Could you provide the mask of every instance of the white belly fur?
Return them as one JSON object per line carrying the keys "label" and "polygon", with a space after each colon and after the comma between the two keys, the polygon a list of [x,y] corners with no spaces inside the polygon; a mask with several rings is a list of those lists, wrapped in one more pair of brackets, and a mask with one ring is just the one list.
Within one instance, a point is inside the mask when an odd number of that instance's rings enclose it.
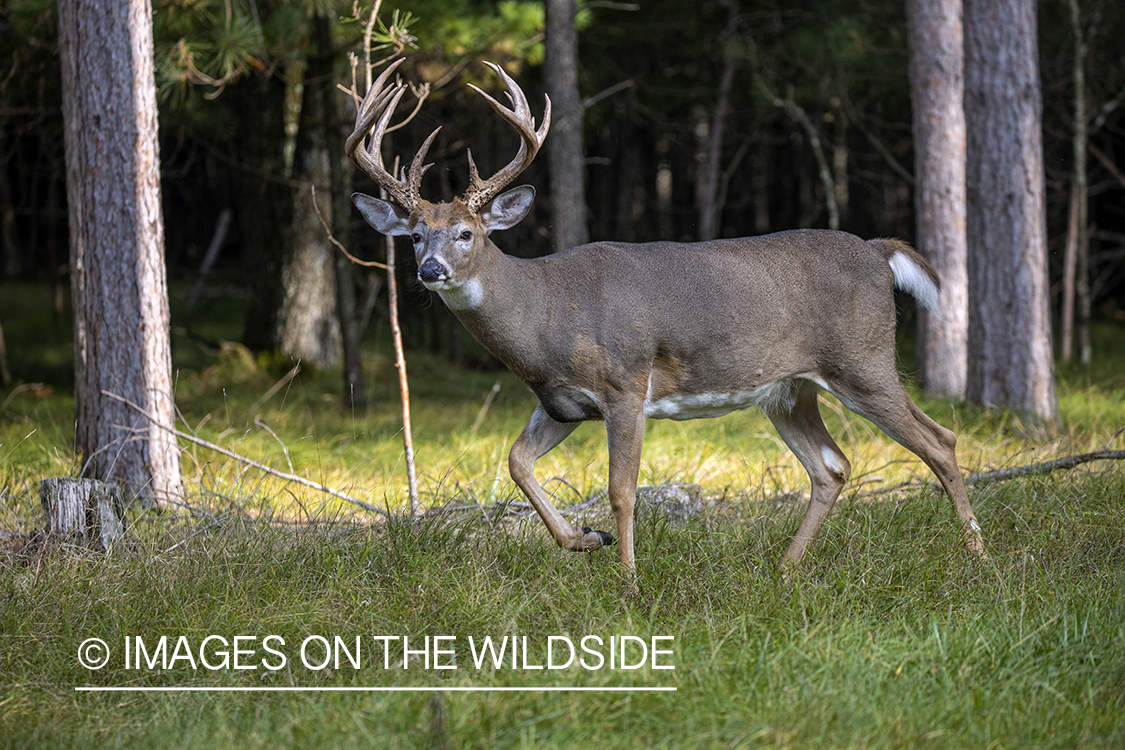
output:
{"label": "white belly fur", "polygon": [[729,393],[711,393],[672,395],[657,400],[645,399],[645,418],[683,420],[717,417],[757,405],[768,411],[788,411],[794,406],[795,386],[791,380],[781,380],[764,387],[749,391]]}

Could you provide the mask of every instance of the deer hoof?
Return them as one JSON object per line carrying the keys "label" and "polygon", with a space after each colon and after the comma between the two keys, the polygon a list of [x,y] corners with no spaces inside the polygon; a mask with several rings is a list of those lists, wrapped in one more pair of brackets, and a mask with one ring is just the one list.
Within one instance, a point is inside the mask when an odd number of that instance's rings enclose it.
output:
{"label": "deer hoof", "polygon": [[582,536],[578,537],[565,546],[567,550],[579,552],[585,552],[595,550],[605,546],[613,545],[615,541],[612,535],[606,532],[594,530],[588,527],[581,527]]}

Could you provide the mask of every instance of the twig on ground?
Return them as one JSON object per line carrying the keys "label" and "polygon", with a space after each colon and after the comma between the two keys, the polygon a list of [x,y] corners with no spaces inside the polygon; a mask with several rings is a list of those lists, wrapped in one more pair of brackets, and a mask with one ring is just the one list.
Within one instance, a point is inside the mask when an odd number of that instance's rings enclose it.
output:
{"label": "twig on ground", "polygon": [[195,537],[207,531],[216,526],[220,525],[230,517],[225,515],[224,517],[216,519],[204,527],[194,532],[184,539],[159,553],[154,557],[158,558],[164,554],[172,551],[186,543]]}
{"label": "twig on ground", "polygon": [[1114,451],[1102,450],[1079,455],[1073,455],[1045,462],[973,474],[965,479],[965,484],[979,484],[1005,480],[1024,476],[1045,474],[1060,470],[1066,470],[1087,462],[1099,460],[1125,460],[1125,450]]}
{"label": "twig on ground", "polygon": [[247,465],[274,476],[310,487],[351,503],[385,517],[389,515],[386,511],[326,485],[292,474],[280,471],[260,462],[240,455],[213,443],[175,429],[158,421],[138,405],[123,397],[103,390],[102,395],[122,402],[144,415],[153,425],[173,434],[178,437],[227,456]]}

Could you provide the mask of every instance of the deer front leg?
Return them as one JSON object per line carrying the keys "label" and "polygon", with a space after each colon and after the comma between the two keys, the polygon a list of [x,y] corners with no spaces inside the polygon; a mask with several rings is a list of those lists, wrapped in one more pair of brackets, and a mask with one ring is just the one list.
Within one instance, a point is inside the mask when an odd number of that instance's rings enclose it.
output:
{"label": "deer front leg", "polygon": [[590,551],[612,543],[614,538],[610,534],[585,527],[575,527],[564,518],[554,506],[547,494],[534,476],[534,462],[558,445],[577,427],[577,423],[564,423],[556,421],[548,415],[541,405],[537,405],[528,423],[512,447],[509,457],[509,469],[511,477],[524,493],[560,547],[572,551]]}
{"label": "deer front leg", "polygon": [[642,403],[630,403],[612,410],[606,417],[609,458],[609,494],[610,504],[617,524],[620,561],[630,570],[635,570],[633,530],[634,511],[644,433],[645,417]]}

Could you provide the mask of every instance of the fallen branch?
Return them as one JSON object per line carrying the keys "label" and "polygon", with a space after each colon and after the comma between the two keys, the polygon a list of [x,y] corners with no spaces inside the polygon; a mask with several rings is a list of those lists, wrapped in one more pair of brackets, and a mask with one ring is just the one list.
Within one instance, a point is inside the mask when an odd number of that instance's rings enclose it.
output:
{"label": "fallen branch", "polygon": [[124,397],[102,390],[102,395],[124,403],[146,417],[150,423],[180,438],[214,451],[277,477],[313,488],[383,516],[387,517],[389,512],[325,485],[293,474],[280,471],[258,461],[242,456],[220,446],[176,429],[158,421],[142,408]]}
{"label": "fallen branch", "polygon": [[1103,450],[1077,455],[1069,456],[1054,460],[1040,463],[972,474],[964,480],[966,484],[976,484],[994,482],[1026,476],[1045,474],[1060,470],[1070,469],[1081,464],[1098,460],[1125,460],[1125,450],[1112,451],[1108,450]]}

